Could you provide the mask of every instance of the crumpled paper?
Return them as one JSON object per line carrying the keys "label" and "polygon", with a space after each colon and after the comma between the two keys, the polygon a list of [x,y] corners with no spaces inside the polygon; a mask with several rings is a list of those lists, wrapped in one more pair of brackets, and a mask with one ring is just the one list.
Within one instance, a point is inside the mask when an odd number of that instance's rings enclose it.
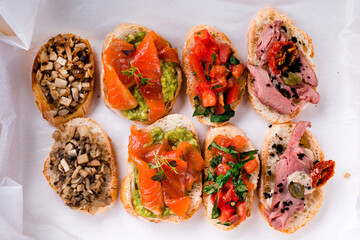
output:
{"label": "crumpled paper", "polygon": [[0,41],[7,43],[14,46],[22,48],[28,50],[30,46],[33,33],[36,21],[39,5],[41,0],[33,0],[29,1],[25,0],[18,1],[0,0]]}
{"label": "crumpled paper", "polygon": [[[360,2],[353,0],[286,1],[276,0],[264,2],[260,1],[197,1],[187,0],[174,2],[157,0],[149,1],[44,1],[37,16],[39,0],[10,1],[0,0],[0,13],[18,35],[19,41],[12,42],[12,38],[0,38],[0,179],[10,186],[0,186],[0,239],[115,239],[120,238],[143,239],[149,238],[160,239],[259,239],[299,238],[304,239],[357,239],[360,234],[360,163],[357,158],[360,154],[360,80],[359,56],[360,48]],[[222,232],[207,222],[202,206],[190,220],[180,224],[150,223],[142,221],[127,214],[119,200],[108,212],[93,216],[72,210],[65,205],[49,186],[42,172],[44,160],[48,157],[53,141],[51,135],[55,129],[42,116],[35,105],[31,87],[31,67],[37,51],[49,38],[59,33],[74,33],[90,40],[97,64],[96,90],[88,115],[100,124],[112,140],[118,161],[120,180],[126,175],[127,139],[131,122],[121,118],[106,108],[99,94],[99,69],[102,43],[107,33],[111,32],[119,23],[130,22],[141,24],[157,31],[179,49],[179,57],[188,30],[195,25],[207,23],[216,27],[227,35],[238,51],[242,62],[247,62],[246,39],[247,26],[256,12],[267,6],[275,6],[292,17],[296,25],[310,35],[313,41],[315,53],[314,60],[319,81],[318,90],[322,98],[318,106],[310,106],[293,121],[310,120],[313,126],[310,130],[318,140],[326,158],[336,160],[336,174],[324,188],[324,199],[319,212],[306,226],[290,236],[282,234],[270,228],[259,212],[255,201],[250,219],[231,232]],[[245,96],[236,110],[236,115],[230,122],[243,129],[248,136],[259,149],[269,124],[253,110]],[[186,114],[194,123],[202,143],[208,128],[191,117],[192,111],[183,86],[172,113]],[[27,11],[22,13],[15,8],[20,2]],[[19,18],[28,20],[17,25],[11,23]],[[352,175],[348,180],[342,177],[347,171]],[[22,199],[17,201],[8,202],[8,199]],[[9,15],[3,15],[4,8]]]}

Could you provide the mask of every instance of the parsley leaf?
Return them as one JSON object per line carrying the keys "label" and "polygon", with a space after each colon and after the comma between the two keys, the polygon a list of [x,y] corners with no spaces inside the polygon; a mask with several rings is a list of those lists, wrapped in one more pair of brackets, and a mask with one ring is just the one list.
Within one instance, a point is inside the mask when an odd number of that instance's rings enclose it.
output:
{"label": "parsley leaf", "polygon": [[210,162],[210,166],[213,168],[215,168],[220,164],[222,160],[222,156],[218,155],[219,156],[214,156]]}
{"label": "parsley leaf", "polygon": [[226,222],[222,223],[221,222],[217,222],[217,224],[223,225],[225,226],[229,226],[232,224],[230,222]]}
{"label": "parsley leaf", "polygon": [[235,65],[241,64],[240,63],[240,61],[233,55],[232,54],[228,61],[228,64]]}
{"label": "parsley leaf", "polygon": [[240,199],[240,200],[244,202],[246,200],[246,196],[248,191],[248,189],[244,182],[241,178],[241,176],[237,177],[232,179],[236,194]]}
{"label": "parsley leaf", "polygon": [[220,217],[220,210],[217,206],[218,202],[218,197],[217,197],[214,204],[211,215],[211,219],[216,219]]}
{"label": "parsley leaf", "polygon": [[230,118],[234,117],[235,115],[235,111],[232,110],[230,106],[231,105],[225,105],[225,112],[223,114],[217,115],[212,115],[210,119],[211,122],[224,122],[230,120]]}

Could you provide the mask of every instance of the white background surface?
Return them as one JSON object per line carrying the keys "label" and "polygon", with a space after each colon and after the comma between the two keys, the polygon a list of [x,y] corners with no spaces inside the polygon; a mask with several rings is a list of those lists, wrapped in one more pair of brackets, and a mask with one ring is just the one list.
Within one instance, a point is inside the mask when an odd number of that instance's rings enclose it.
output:
{"label": "white background surface", "polygon": [[[360,231],[359,223],[360,209],[359,191],[360,187],[359,115],[360,67],[360,3],[354,0],[342,1],[269,1],[265,4],[260,1],[238,1],[234,0],[214,1],[197,1],[193,0],[179,1],[74,1],[44,1],[40,4],[30,50],[26,51],[0,42],[0,181],[7,176],[23,186],[23,221],[14,219],[22,210],[21,202],[10,201],[10,208],[4,204],[0,205],[0,239],[199,239],[359,239]],[[43,163],[48,156],[53,142],[51,136],[55,128],[43,119],[35,104],[31,88],[31,67],[37,51],[48,39],[60,33],[73,33],[89,40],[93,48],[97,64],[95,94],[88,116],[98,122],[113,141],[118,161],[120,180],[125,177],[129,128],[132,122],[124,119],[107,109],[99,95],[99,70],[102,44],[107,33],[112,31],[118,24],[127,22],[141,24],[156,31],[178,48],[180,57],[187,32],[192,27],[199,24],[211,24],[226,34],[238,50],[242,63],[247,61],[246,39],[247,27],[256,12],[268,6],[275,6],[289,15],[298,27],[307,32],[313,40],[315,51],[314,61],[319,82],[318,91],[322,98],[318,106],[310,106],[297,117],[294,121],[307,120],[313,122],[311,130],[319,142],[326,158],[336,160],[336,174],[324,188],[324,200],[318,214],[303,228],[291,235],[285,235],[272,229],[259,213],[256,198],[251,217],[237,228],[229,232],[223,232],[206,221],[203,207],[188,221],[178,224],[144,222],[127,214],[119,200],[108,212],[93,216],[72,210],[66,206],[50,187],[42,173]],[[245,96],[236,110],[236,115],[230,122],[243,129],[259,149],[270,123],[263,119],[253,110]],[[185,93],[186,87],[184,83],[172,113],[181,113],[191,117],[193,111]],[[208,128],[192,118],[202,142]],[[348,180],[342,177],[347,171],[352,175]],[[10,199],[2,196],[0,203],[6,203]]]}

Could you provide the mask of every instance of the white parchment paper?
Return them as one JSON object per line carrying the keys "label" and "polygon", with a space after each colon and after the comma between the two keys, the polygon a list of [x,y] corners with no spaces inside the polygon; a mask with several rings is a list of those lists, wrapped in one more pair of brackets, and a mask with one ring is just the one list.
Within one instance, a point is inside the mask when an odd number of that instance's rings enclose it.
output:
{"label": "white parchment paper", "polygon": [[[87,1],[43,1],[40,6],[29,51],[0,42],[0,181],[7,176],[18,184],[14,191],[8,191],[0,184],[0,239],[188,239],[357,239],[360,234],[360,163],[359,159],[360,129],[359,95],[360,57],[360,2],[355,0],[313,1],[286,0],[272,1],[238,1],[234,0],[214,1],[197,1],[193,0],[175,1]],[[107,33],[112,31],[118,24],[127,22],[141,24],[155,30],[177,47],[180,57],[188,30],[196,24],[211,24],[227,35],[239,52],[241,61],[247,62],[246,37],[248,24],[257,11],[268,6],[275,6],[289,15],[298,27],[307,32],[312,38],[315,50],[314,60],[319,83],[320,103],[316,106],[310,106],[297,117],[294,121],[307,120],[312,122],[312,132],[318,140],[327,159],[336,160],[336,174],[324,188],[324,199],[319,212],[305,227],[291,235],[285,235],[272,229],[259,213],[256,200],[250,218],[233,231],[223,232],[208,223],[205,217],[203,207],[188,221],[178,224],[144,222],[127,214],[119,200],[108,212],[93,216],[72,210],[66,206],[50,187],[42,173],[43,163],[48,156],[53,142],[51,136],[55,128],[43,119],[35,104],[31,88],[31,67],[37,51],[49,38],[59,33],[73,33],[89,40],[93,48],[97,64],[95,95],[88,116],[98,122],[111,138],[116,152],[121,181],[125,176],[130,121],[123,119],[106,108],[100,96],[99,87],[99,71],[102,44]],[[245,97],[236,110],[236,116],[230,121],[244,131],[259,149],[270,123],[261,118],[251,107]],[[183,83],[181,93],[171,113],[182,113],[193,120],[202,143],[208,128],[191,117],[193,111],[185,93],[186,87]],[[17,199],[6,206],[5,199]],[[343,177],[346,172],[351,174],[349,180]],[[23,11],[14,8],[15,16]],[[35,4],[39,1],[28,1]],[[23,205],[19,202],[22,197]]]}

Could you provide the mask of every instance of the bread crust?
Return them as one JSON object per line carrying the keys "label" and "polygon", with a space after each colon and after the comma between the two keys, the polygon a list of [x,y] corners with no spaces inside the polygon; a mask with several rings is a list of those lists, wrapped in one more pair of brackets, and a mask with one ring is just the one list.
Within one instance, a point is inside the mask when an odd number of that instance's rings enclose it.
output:
{"label": "bread crust", "polygon": [[[153,30],[143,26],[136,24],[124,23],[119,25],[115,28],[114,32],[110,32],[106,37],[103,44],[102,49],[102,58],[103,60],[103,55],[106,50],[109,46],[111,42],[114,38],[122,39],[124,40],[127,35],[137,33],[143,31],[149,32]],[[109,102],[106,91],[104,63],[102,59],[101,69],[100,84],[100,88],[102,95],[103,100],[106,106],[112,111],[124,118],[128,120],[121,110],[114,109]],[[165,112],[163,116],[166,116],[172,109],[176,101],[178,95],[181,89],[182,79],[182,71],[180,65],[177,65],[175,68],[178,85],[177,89],[174,96],[173,100],[165,105]],[[130,120],[137,124],[150,125],[148,124],[154,123],[150,121],[146,121]],[[156,33],[161,39],[168,43],[170,42],[163,38],[160,34]]]}
{"label": "bread crust", "polygon": [[[306,59],[313,69],[315,71],[315,67],[312,58],[314,54],[314,50],[311,38],[302,30],[296,27],[294,22],[289,16],[275,8],[271,7],[260,10],[257,14],[251,21],[248,28],[247,39],[248,58],[248,62],[253,65],[259,65],[259,60],[256,55],[256,44],[263,29],[274,20],[281,20],[286,27],[289,34],[295,36],[306,45],[299,44],[299,42],[295,43],[298,48],[302,50]],[[271,108],[261,103],[254,93],[254,80],[250,74],[248,74],[247,81],[247,94],[252,107],[258,114],[268,121],[276,123],[282,123],[287,122],[293,119],[303,110],[307,107],[309,103],[301,101],[299,110],[287,115],[278,113]]]}
{"label": "bread crust", "polygon": [[[155,217],[157,218],[143,217],[138,215],[132,203],[132,196],[133,190],[135,186],[134,169],[135,165],[129,156],[127,163],[127,174],[123,181],[121,186],[120,197],[126,211],[131,215],[147,221],[154,222],[172,222],[177,223],[182,222],[192,217],[194,213],[198,210],[201,205],[202,199],[201,197],[202,193],[202,178],[201,174],[198,182],[194,182],[192,189],[189,194],[191,201],[190,207],[186,214],[183,216],[172,215],[164,217]],[[153,124],[138,130],[144,132],[148,132],[154,128],[159,127],[165,132],[170,131],[178,127],[183,127],[192,132],[199,146],[197,133],[193,124],[186,116],[179,114],[171,114],[153,123]]]}
{"label": "bread crust", "polygon": [[[304,211],[296,211],[293,215],[293,219],[288,221],[288,222],[282,230],[276,229],[272,226],[265,216],[264,211],[266,201],[264,196],[265,188],[271,187],[271,184],[275,185],[274,181],[267,179],[267,171],[269,168],[274,169],[275,165],[269,162],[270,155],[269,150],[273,144],[280,140],[274,135],[282,133],[281,136],[287,144],[292,132],[296,125],[293,121],[287,123],[273,124],[272,126],[266,135],[262,145],[260,159],[261,157],[261,165],[260,184],[258,192],[259,202],[259,209],[261,213],[268,222],[270,226],[274,228],[274,229],[287,234],[293,233],[310,221],[318,212],[323,199],[323,193],[322,188],[316,188],[314,192],[309,194],[305,199],[305,207]],[[318,160],[319,161],[324,161],[325,159],[324,155],[317,141],[307,128],[303,136],[309,144],[310,148],[314,155],[314,159],[312,161]]]}
{"label": "bread crust", "polygon": [[[246,139],[247,141],[245,145],[242,150],[244,151],[248,151],[256,149],[254,145],[248,137],[244,135],[243,130],[229,123],[222,126],[210,128],[207,133],[205,138],[203,147],[205,164],[205,176],[208,169],[212,170],[210,163],[212,156],[211,151],[208,150],[208,146],[212,143],[216,136],[220,135],[224,135],[228,137],[235,137],[236,135],[240,135]],[[209,222],[218,228],[224,231],[228,231],[233,229],[240,225],[241,221],[239,221],[229,226],[217,224],[218,220],[216,219],[211,219],[211,214],[213,207],[211,200],[211,195],[203,194],[203,200],[205,211],[206,216]],[[250,180],[255,186],[251,193],[247,196],[246,201],[246,214],[247,218],[250,217],[251,213],[252,206],[255,198],[255,194],[257,186],[259,175],[260,167],[260,163],[258,155],[256,153],[255,158],[258,163],[258,166],[253,173],[250,174],[251,177]]]}
{"label": "bread crust", "polygon": [[[110,207],[117,201],[119,192],[119,186],[118,169],[116,157],[115,152],[111,143],[111,139],[107,135],[102,129],[98,123],[93,120],[89,118],[76,118],[71,120],[64,124],[65,130],[69,126],[76,126],[87,125],[90,129],[94,129],[102,140],[103,140],[110,155],[110,166],[111,174],[110,189],[109,189],[112,201],[109,205],[97,208],[93,208],[91,212],[84,209],[75,209],[85,213],[89,213],[93,215],[96,213],[101,213],[107,211],[109,207]],[[44,163],[44,168],[43,173],[49,184],[52,189],[57,193],[56,188],[51,180],[50,157],[48,157]],[[65,203],[67,202],[65,199],[61,198]],[[53,151],[54,145],[51,150]]]}
{"label": "bread crust", "polygon": [[[35,97],[35,102],[38,108],[42,114],[44,119],[50,122],[53,126],[57,127],[61,124],[65,123],[70,120],[76,118],[82,117],[86,115],[93,99],[95,79],[95,71],[93,71],[93,76],[90,82],[90,90],[86,97],[85,101],[79,105],[77,109],[74,113],[63,116],[58,116],[54,117],[50,112],[51,106],[46,99],[42,91],[42,88],[40,84],[36,83],[36,67],[38,64],[38,59],[40,52],[41,54],[42,46],[35,57],[32,70],[32,90]],[[85,44],[89,50],[89,56],[90,60],[93,64],[93,68],[95,69],[95,64],[94,57],[90,43],[87,39],[82,39]],[[66,36],[72,37],[76,35],[70,33],[61,35]]]}
{"label": "bread crust", "polygon": [[[186,41],[184,46],[182,56],[182,60],[183,70],[187,80],[187,88],[186,92],[189,98],[192,108],[195,109],[194,96],[195,98],[194,91],[195,86],[196,88],[195,82],[198,81],[193,74],[189,62],[187,58],[190,53],[192,48],[194,45],[194,36],[198,31],[202,30],[207,29],[209,33],[213,36],[218,43],[223,43],[228,44],[233,52],[235,57],[238,58],[238,53],[226,35],[215,28],[209,25],[202,24],[195,26],[189,30],[186,37]],[[226,124],[228,122],[220,122],[218,123],[209,121],[211,117],[197,116],[198,121],[205,125],[212,126],[221,126]],[[241,92],[245,91],[246,81],[247,72],[245,70],[241,78],[236,82],[240,85]],[[232,103],[230,107],[234,110],[241,100],[242,94],[237,102]]]}

